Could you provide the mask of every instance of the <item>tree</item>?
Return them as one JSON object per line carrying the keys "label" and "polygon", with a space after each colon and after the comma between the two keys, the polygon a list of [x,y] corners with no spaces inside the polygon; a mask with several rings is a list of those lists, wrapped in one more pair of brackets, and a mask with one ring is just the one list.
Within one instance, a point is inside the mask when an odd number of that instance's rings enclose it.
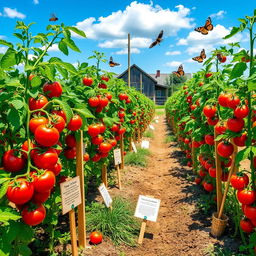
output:
{"label": "tree", "polygon": [[174,91],[178,90],[178,89],[182,83],[183,84],[187,79],[187,77],[185,76],[178,77],[178,76],[172,73],[167,77],[166,81],[167,86],[168,84],[168,95],[171,95]]}

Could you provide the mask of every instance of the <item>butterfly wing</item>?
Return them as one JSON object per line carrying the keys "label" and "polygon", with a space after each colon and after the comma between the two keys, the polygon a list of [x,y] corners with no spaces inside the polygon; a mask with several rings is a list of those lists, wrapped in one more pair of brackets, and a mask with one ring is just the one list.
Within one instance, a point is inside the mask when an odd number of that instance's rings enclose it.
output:
{"label": "butterfly wing", "polygon": [[202,59],[206,59],[206,57],[205,50],[203,49],[200,54],[200,56]]}
{"label": "butterfly wing", "polygon": [[218,53],[217,56],[218,60],[221,61],[222,59],[222,54]]}
{"label": "butterfly wing", "polygon": [[213,30],[213,27],[212,22],[210,17],[208,17],[206,21],[205,26],[204,26],[206,30],[211,31]]}
{"label": "butterfly wing", "polygon": [[194,29],[195,31],[199,32],[204,35],[207,35],[208,33],[207,29],[204,28],[206,27],[198,27]]}
{"label": "butterfly wing", "polygon": [[51,14],[51,19],[50,17],[49,21],[57,21],[59,19],[54,15],[56,14]]}
{"label": "butterfly wing", "polygon": [[175,72],[171,72],[174,74],[179,77],[180,77],[180,74],[179,73],[174,71]]}
{"label": "butterfly wing", "polygon": [[198,57],[194,57],[191,59],[200,63],[204,62],[203,61],[203,58],[200,56],[196,56]]}
{"label": "butterfly wing", "polygon": [[183,69],[183,65],[181,65],[178,67],[178,71],[177,72],[181,75],[179,76],[184,76],[185,74],[184,70]]}

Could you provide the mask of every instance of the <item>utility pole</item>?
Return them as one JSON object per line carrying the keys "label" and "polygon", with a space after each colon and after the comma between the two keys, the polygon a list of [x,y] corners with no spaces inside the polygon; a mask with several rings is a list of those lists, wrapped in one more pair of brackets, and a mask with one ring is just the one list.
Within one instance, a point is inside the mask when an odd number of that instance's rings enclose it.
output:
{"label": "utility pole", "polygon": [[130,33],[128,33],[128,87],[132,86],[129,84],[131,83],[130,80]]}

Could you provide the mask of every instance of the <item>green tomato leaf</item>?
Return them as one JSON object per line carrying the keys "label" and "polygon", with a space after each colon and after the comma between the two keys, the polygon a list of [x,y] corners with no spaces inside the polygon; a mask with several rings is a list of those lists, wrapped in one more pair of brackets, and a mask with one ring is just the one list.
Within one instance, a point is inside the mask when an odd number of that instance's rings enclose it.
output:
{"label": "green tomato leaf", "polygon": [[68,104],[67,102],[63,101],[60,100],[55,98],[55,99],[52,100],[56,103],[57,103],[64,112],[66,114],[67,122],[68,124],[69,122],[73,116],[73,114],[72,110]]}
{"label": "green tomato leaf", "polygon": [[66,55],[70,54],[69,53],[67,45],[63,40],[61,40],[58,45],[59,50],[65,54]]}
{"label": "green tomato leaf", "polygon": [[82,37],[86,37],[86,33],[85,35],[84,31],[81,30],[76,27],[73,27],[69,26],[65,28],[68,29],[77,34],[81,36]]}
{"label": "green tomato leaf", "polygon": [[39,76],[34,76],[31,81],[31,85],[32,87],[36,87],[40,86],[42,82]]}
{"label": "green tomato leaf", "polygon": [[227,39],[232,37],[236,34],[241,31],[241,28],[239,27],[233,27],[230,33],[223,38],[223,39]]}
{"label": "green tomato leaf", "polygon": [[251,147],[247,147],[249,148],[246,148],[238,152],[236,156],[235,161],[236,166],[238,166],[241,161],[248,158],[251,151]]}
{"label": "green tomato leaf", "polygon": [[2,39],[0,39],[0,44],[3,45],[7,46],[11,48],[13,48],[13,44]]}
{"label": "green tomato leaf", "polygon": [[15,65],[16,63],[17,65],[16,56],[16,51],[11,48],[9,48],[6,52],[1,59],[1,67],[4,68],[8,68]]}
{"label": "green tomato leaf", "polygon": [[31,250],[26,244],[22,244],[18,245],[18,248],[20,255],[24,256],[28,256],[32,255],[32,251]]}
{"label": "green tomato leaf", "polygon": [[246,63],[240,62],[241,63],[236,63],[231,72],[230,76],[230,80],[231,80],[238,77],[242,76],[247,67]]}
{"label": "green tomato leaf", "polygon": [[91,113],[89,109],[85,108],[81,109],[74,109],[74,111],[78,113],[79,114],[80,114],[86,118],[95,118],[95,116]]}
{"label": "green tomato leaf", "polygon": [[20,100],[15,99],[13,100],[10,101],[11,106],[12,104],[15,109],[19,109],[23,108],[25,104],[24,103],[24,102]]}
{"label": "green tomato leaf", "polygon": [[[5,195],[9,184],[9,181],[4,182],[1,186],[0,191],[0,199]],[[2,215],[1,216],[2,218]]]}
{"label": "green tomato leaf", "polygon": [[74,51],[78,52],[82,52],[80,50],[76,45],[74,41],[70,38],[67,38],[67,37],[63,39],[64,43],[71,49]]}

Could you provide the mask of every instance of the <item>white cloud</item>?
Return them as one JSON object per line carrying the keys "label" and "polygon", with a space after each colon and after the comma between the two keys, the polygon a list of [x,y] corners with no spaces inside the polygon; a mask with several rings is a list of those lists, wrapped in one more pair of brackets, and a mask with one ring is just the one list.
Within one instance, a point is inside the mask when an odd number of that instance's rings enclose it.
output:
{"label": "white cloud", "polygon": [[35,5],[39,4],[39,0],[33,0],[33,2]]}
{"label": "white cloud", "polygon": [[179,51],[168,51],[164,54],[168,56],[180,55],[182,53]]}
{"label": "white cloud", "polygon": [[153,7],[153,3],[145,4],[134,1],[123,10],[112,12],[109,16],[96,18],[92,17],[86,19],[76,24],[77,27],[85,32],[88,38],[93,39],[98,39],[107,40],[115,38],[126,38],[129,32],[134,37],[140,37],[155,38],[162,29],[164,30],[164,36],[175,36],[180,29],[188,29],[194,27],[191,23],[193,19],[188,17],[190,10],[182,5],[175,6],[177,10],[163,9],[158,5]]}
{"label": "white cloud", "polygon": [[5,53],[7,49],[7,47],[1,46],[0,49],[0,53]]}
{"label": "white cloud", "polygon": [[183,63],[179,61],[178,61],[170,61],[172,62],[167,62],[165,65],[169,67],[176,67],[179,68],[177,67]]}
{"label": "white cloud", "polygon": [[[57,44],[53,44],[52,46],[48,48],[48,51],[54,51],[55,52],[60,51]],[[40,48],[43,50],[46,48],[44,47]]]}
{"label": "white cloud", "polygon": [[193,7],[190,9],[195,10],[196,10],[196,7]]}
{"label": "white cloud", "polygon": [[26,14],[25,16],[24,14],[17,11],[17,9],[12,9],[8,7],[4,7],[4,16],[6,17],[13,18],[17,18],[24,19],[26,18]]}
{"label": "white cloud", "polygon": [[211,18],[215,18],[220,19],[224,18],[224,16],[227,12],[223,10],[221,10],[218,12],[210,15]]}
{"label": "white cloud", "polygon": [[177,45],[186,45],[189,47],[185,50],[189,55],[196,54],[200,54],[201,49],[205,49],[206,51],[210,51],[217,47],[217,46],[222,45],[233,42],[241,41],[243,35],[239,34],[238,34],[231,38],[226,40],[222,38],[227,35],[230,31],[230,29],[228,29],[223,26],[218,24],[214,27],[213,31],[210,31],[208,35],[203,35],[198,32],[194,31],[190,32],[187,37],[188,38],[182,38],[178,41]]}
{"label": "white cloud", "polygon": [[[122,49],[114,53],[115,54],[119,55],[123,55],[128,54],[128,50],[129,49],[125,48],[123,49]],[[139,54],[140,52],[141,51],[137,48],[132,48],[131,47],[130,52],[134,54]]]}

